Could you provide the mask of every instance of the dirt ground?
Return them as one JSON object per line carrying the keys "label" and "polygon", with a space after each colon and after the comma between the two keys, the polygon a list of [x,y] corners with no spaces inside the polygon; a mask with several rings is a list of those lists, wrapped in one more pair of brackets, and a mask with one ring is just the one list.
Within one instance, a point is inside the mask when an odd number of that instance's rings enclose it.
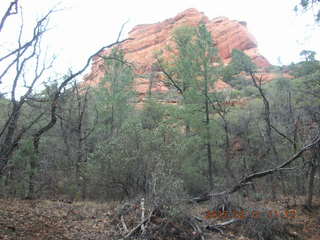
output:
{"label": "dirt ground", "polygon": [[[75,239],[80,240],[119,239],[124,236],[123,231],[119,217],[119,208],[122,204],[115,202],[106,203],[82,202],[76,202],[70,203],[61,201],[39,200],[0,200],[0,240],[40,240],[59,239],[68,240]],[[320,240],[320,199],[316,201],[316,207],[311,211],[299,204],[290,208],[295,210],[295,217],[287,220],[292,236],[297,235],[301,239]],[[215,232],[208,232],[204,234],[205,239],[250,239],[242,235],[239,235],[232,225],[223,229],[223,233]],[[251,206],[262,206],[282,212],[285,208],[285,203],[280,201],[276,202],[260,201],[247,203]],[[135,218],[134,215],[140,215],[140,208],[132,208],[135,212],[124,216],[124,220],[128,228],[127,232],[134,228],[139,222],[139,219]],[[205,219],[208,209],[208,205],[199,205],[193,209],[193,214]],[[207,219],[208,223],[213,222],[226,221],[221,219]],[[179,238],[169,237],[163,239],[181,239]],[[195,232],[185,232],[185,234],[191,235]],[[195,235],[189,239],[197,239]],[[151,235],[149,239],[153,239]]]}

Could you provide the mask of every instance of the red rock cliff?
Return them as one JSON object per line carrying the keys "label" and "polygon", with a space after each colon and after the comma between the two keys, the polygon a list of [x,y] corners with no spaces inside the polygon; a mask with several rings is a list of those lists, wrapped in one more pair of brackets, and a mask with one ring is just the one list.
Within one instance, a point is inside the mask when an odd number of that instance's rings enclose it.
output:
{"label": "red rock cliff", "polygon": [[[231,53],[234,48],[242,50],[249,55],[252,59],[259,67],[264,68],[271,65],[263,56],[259,54],[257,47],[257,43],[254,37],[249,33],[245,22],[241,22],[229,19],[225,17],[220,17],[210,20],[201,12],[195,9],[188,9],[174,17],[158,23],[138,25],[133,28],[129,33],[129,37],[134,39],[121,44],[121,48],[125,50],[127,60],[135,64],[138,73],[143,74],[151,72],[151,66],[154,61],[154,53],[159,50],[163,50],[166,55],[165,47],[172,44],[172,34],[175,28],[184,25],[190,25],[194,26],[198,25],[201,20],[204,21],[214,40],[217,45],[221,57],[226,64],[230,61]],[[96,58],[93,63],[91,73],[86,76],[84,80],[96,82],[104,77],[103,62],[101,58]],[[137,78],[135,85],[136,90],[143,96],[146,92],[149,86],[149,79]],[[160,80],[153,84],[152,90],[157,91],[164,92],[168,90]],[[217,90],[229,86],[221,81],[217,83]],[[101,53],[107,55],[108,51]]]}

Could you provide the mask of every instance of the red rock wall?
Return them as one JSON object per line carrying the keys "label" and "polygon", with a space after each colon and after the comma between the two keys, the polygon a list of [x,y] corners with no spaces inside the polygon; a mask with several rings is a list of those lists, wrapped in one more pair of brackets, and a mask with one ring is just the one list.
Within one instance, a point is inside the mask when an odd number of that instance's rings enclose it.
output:
{"label": "red rock wall", "polygon": [[[144,74],[152,72],[151,66],[154,61],[154,53],[160,50],[164,51],[164,56],[168,55],[168,51],[165,50],[165,46],[173,44],[172,34],[176,27],[186,25],[197,26],[201,20],[204,21],[216,44],[220,55],[226,64],[230,61],[232,49],[236,48],[245,51],[259,67],[264,68],[270,66],[270,63],[262,56],[258,52],[256,40],[248,31],[245,22],[240,22],[223,17],[220,17],[210,20],[202,13],[194,9],[188,9],[174,17],[158,23],[152,24],[136,25],[129,33],[129,37],[134,39],[121,44],[121,48],[125,50],[125,56],[128,61],[134,63],[137,69],[137,73]],[[97,82],[104,76],[103,63],[102,58],[96,58],[93,63],[91,73],[84,78],[89,81]],[[143,96],[147,91],[149,83],[149,79],[136,78],[135,89]],[[154,83],[153,91],[157,91],[164,92],[168,90],[162,82]],[[226,88],[231,87],[227,84],[220,81],[216,89]],[[108,50],[101,54],[107,55]]]}

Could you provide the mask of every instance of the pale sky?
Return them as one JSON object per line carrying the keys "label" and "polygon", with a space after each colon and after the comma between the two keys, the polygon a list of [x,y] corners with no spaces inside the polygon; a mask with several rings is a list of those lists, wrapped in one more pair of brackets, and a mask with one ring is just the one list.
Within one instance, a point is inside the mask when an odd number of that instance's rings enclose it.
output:
{"label": "pale sky", "polygon": [[[166,0],[157,1],[145,0],[118,0],[112,1],[104,0],[92,0],[88,1],[74,0],[20,0],[20,4],[23,8],[24,18],[26,27],[38,16],[60,1],[59,8],[66,9],[55,14],[51,22],[51,29],[46,39],[49,49],[57,55],[56,69],[63,72],[70,67],[76,68],[85,62],[87,57],[102,46],[107,45],[115,41],[122,24],[128,20],[123,37],[136,25],[159,22],[171,17],[188,8],[196,8],[211,19],[219,16],[223,16],[233,19],[247,22],[248,30],[257,38],[259,51],[273,64],[278,64],[279,56],[283,64],[299,61],[299,52],[304,49],[317,51],[320,56],[320,47],[318,43],[320,38],[320,26],[315,26],[311,14],[297,15],[293,10],[296,1],[292,0],[187,0],[180,1]],[[17,27],[16,16],[12,16],[9,20],[0,36],[0,53],[3,46],[12,45]],[[0,7],[0,17],[8,4],[12,0],[1,0]]]}

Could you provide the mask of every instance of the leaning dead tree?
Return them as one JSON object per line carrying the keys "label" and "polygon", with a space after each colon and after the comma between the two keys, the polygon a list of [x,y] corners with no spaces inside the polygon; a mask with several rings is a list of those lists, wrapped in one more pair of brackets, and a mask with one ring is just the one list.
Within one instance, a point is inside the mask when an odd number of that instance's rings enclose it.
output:
{"label": "leaning dead tree", "polygon": [[307,151],[319,146],[320,140],[320,134],[318,134],[311,143],[308,144],[303,147],[297,152],[288,159],[279,165],[277,167],[258,172],[254,173],[251,174],[246,176],[242,179],[239,182],[229,189],[218,193],[209,193],[203,194],[203,195],[192,199],[193,202],[202,202],[207,201],[215,197],[232,194],[245,187],[252,183],[253,180],[267,176],[273,174],[277,172],[288,170],[288,168],[287,167],[301,157]]}

